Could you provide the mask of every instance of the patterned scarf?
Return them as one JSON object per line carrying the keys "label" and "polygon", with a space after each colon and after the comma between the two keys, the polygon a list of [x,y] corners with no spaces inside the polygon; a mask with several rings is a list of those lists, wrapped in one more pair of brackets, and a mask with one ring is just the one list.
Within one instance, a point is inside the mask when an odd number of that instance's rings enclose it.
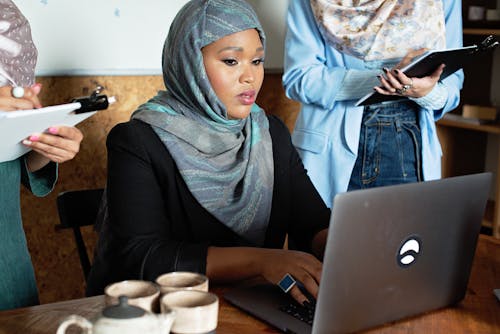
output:
{"label": "patterned scarf", "polygon": [[445,47],[445,27],[442,0],[430,0],[426,1],[416,0],[310,0],[311,6],[315,17],[321,31],[327,41],[336,49],[342,52],[367,61],[394,59],[403,57],[408,51],[422,48],[435,49],[441,49]]}
{"label": "patterned scarf", "polygon": [[0,85],[25,86],[29,86],[34,83],[35,73],[35,69],[37,58],[37,50],[33,42],[31,34],[31,30],[28,22],[13,2],[9,0],[0,0]]}
{"label": "patterned scarf", "polygon": [[227,35],[253,28],[257,29],[264,45],[265,36],[255,13],[247,3],[241,0],[191,0],[181,9],[172,23],[163,49],[163,71],[164,81],[167,89],[141,106],[132,116],[151,125],[172,156],[187,186],[199,203],[220,221],[240,236],[255,245],[263,245],[271,210],[273,186],[273,161],[272,146],[267,117],[262,109],[255,105],[246,119],[236,120],[228,119],[226,111],[211,86],[205,71],[201,48]]}

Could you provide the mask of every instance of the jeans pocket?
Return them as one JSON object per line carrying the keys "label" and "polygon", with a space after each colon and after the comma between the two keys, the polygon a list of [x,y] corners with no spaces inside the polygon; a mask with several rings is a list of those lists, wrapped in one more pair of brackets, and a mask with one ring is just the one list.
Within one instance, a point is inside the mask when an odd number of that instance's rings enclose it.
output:
{"label": "jeans pocket", "polygon": [[361,166],[361,180],[363,184],[369,183],[375,179],[380,173],[381,153],[380,149],[382,134],[384,124],[377,122],[368,122],[362,131],[363,141],[362,150],[363,148]]}
{"label": "jeans pocket", "polygon": [[[401,146],[401,154],[402,170],[405,171],[404,177],[415,177],[418,182],[422,181],[421,147],[422,143],[421,134],[420,130],[416,122],[403,122],[401,125],[401,139],[403,142]],[[404,156],[405,153],[408,156]]]}
{"label": "jeans pocket", "polygon": [[421,181],[422,170],[421,165],[421,137],[419,127],[413,122],[401,122],[398,120],[391,122],[382,120],[365,125],[364,130],[362,130],[363,140],[360,165],[361,171],[361,183],[366,186],[379,186],[402,183]]}

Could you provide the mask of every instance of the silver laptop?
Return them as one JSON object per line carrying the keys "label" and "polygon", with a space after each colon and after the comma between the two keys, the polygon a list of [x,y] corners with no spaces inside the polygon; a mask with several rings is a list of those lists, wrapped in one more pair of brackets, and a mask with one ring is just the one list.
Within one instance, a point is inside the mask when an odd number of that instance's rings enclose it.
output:
{"label": "silver laptop", "polygon": [[300,311],[293,315],[284,311],[293,300],[274,285],[262,285],[234,288],[224,296],[231,303],[287,333],[347,333],[369,328],[417,314],[456,304],[464,298],[492,177],[490,172],[432,181],[353,191],[337,195],[334,200],[319,292],[312,320],[309,324],[296,318],[302,316]]}

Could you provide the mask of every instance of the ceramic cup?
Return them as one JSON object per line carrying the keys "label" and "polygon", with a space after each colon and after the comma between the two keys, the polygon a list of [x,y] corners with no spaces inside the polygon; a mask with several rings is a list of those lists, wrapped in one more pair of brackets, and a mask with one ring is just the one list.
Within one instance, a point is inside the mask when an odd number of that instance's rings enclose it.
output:
{"label": "ceramic cup", "polygon": [[156,283],[159,285],[162,296],[163,295],[170,292],[181,290],[195,290],[208,292],[209,286],[209,279],[204,275],[199,273],[191,272],[171,272],[160,275],[156,280]]}
{"label": "ceramic cup", "polygon": [[105,302],[106,306],[118,304],[118,296],[124,295],[128,297],[128,304],[140,307],[150,312],[159,312],[159,301],[160,291],[158,286],[154,283],[149,281],[135,280],[127,280],[124,281],[113,283],[107,286],[104,291],[105,297]]}
{"label": "ceramic cup", "polygon": [[162,314],[173,311],[175,314],[174,322],[171,328],[171,333],[182,334],[214,334],[216,330],[218,319],[218,315],[219,301],[217,295],[208,292],[193,290],[179,290],[165,294],[160,301]]}

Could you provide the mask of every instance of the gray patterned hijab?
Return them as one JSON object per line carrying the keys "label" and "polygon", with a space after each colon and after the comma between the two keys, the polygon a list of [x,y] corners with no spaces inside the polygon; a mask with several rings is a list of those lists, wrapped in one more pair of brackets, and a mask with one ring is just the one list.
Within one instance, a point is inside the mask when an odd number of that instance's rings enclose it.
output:
{"label": "gray patterned hijab", "polygon": [[33,85],[35,77],[35,69],[37,58],[37,50],[32,39],[30,26],[27,20],[12,1],[8,0],[0,0],[0,86],[6,85],[19,86],[28,86]]}
{"label": "gray patterned hijab", "polygon": [[227,35],[253,28],[257,29],[263,44],[266,38],[253,8],[243,0],[191,0],[181,9],[172,23],[163,51],[163,75],[166,88],[138,109],[131,117],[150,124],[169,151],[190,191],[201,205],[220,221],[251,244],[263,245],[271,210],[273,186],[273,153],[268,121],[264,111],[254,103],[248,118],[239,120],[229,119],[225,108],[212,88],[205,71],[201,48]]}

